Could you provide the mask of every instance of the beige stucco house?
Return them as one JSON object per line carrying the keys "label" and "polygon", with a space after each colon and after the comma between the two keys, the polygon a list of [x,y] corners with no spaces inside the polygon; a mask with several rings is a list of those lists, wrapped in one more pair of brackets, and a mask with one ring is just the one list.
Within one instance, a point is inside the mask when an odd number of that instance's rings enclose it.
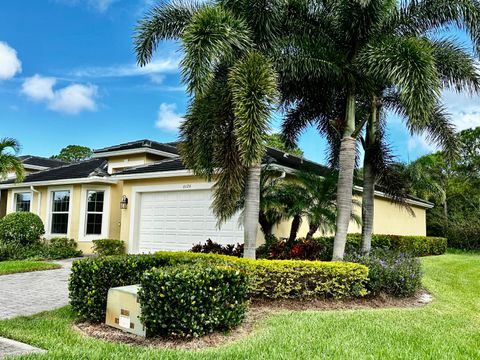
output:
{"label": "beige stucco house", "polygon": [[[12,179],[0,183],[1,197],[0,205],[6,214],[17,211],[30,211],[39,215],[45,224],[46,238],[65,236],[77,240],[80,249],[87,253],[91,252],[92,240],[106,238],[124,240],[129,253],[143,253],[161,250],[188,250],[194,244],[210,239],[225,244],[243,242],[243,231],[237,216],[229,220],[218,230],[210,207],[212,182],[193,175],[191,171],[185,168],[179,158],[175,143],[160,143],[148,140],[140,140],[96,150],[91,160],[44,169],[27,175],[22,183],[17,183]],[[426,235],[426,211],[432,204],[413,197],[407,200],[416,216],[396,205],[383,193],[377,191],[375,201],[376,208],[374,232],[383,234]],[[320,171],[325,170],[323,166],[299,157],[293,156],[269,147],[267,152],[266,161],[281,172],[288,174],[306,165],[316,168]],[[274,229],[275,236],[288,237],[290,223],[284,222]],[[307,222],[304,221],[298,235],[303,237],[307,231]],[[360,232],[359,227],[352,223],[349,232]],[[258,244],[263,243],[263,236],[259,230]]]}

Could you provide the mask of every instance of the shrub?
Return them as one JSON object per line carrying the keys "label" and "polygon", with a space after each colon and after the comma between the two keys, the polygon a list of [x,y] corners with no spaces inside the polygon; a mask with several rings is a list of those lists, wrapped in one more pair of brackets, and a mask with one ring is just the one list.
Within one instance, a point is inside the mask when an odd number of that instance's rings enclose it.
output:
{"label": "shrub", "polygon": [[139,283],[143,273],[154,268],[164,268],[177,265],[198,263],[204,266],[225,265],[245,270],[250,277],[249,294],[252,298],[262,298],[269,299],[290,298],[303,299],[315,297],[349,298],[362,296],[366,293],[365,284],[368,274],[368,269],[362,265],[347,263],[296,261],[251,260],[215,254],[161,252],[153,255],[133,255],[84,259],[74,262],[69,282],[70,300],[73,309],[79,317],[93,321],[104,321],[108,288]]}
{"label": "shrub", "polygon": [[[290,245],[284,240],[278,240],[270,243],[269,247],[258,252],[260,256],[270,259],[290,259],[319,260],[326,261],[330,260],[333,250],[334,237],[321,237],[308,240],[306,239],[299,239],[294,243]],[[409,253],[415,256],[439,255],[445,253],[447,246],[447,239],[440,237],[414,236],[384,235],[374,234],[372,237],[372,248],[375,249],[392,250],[390,251]],[[361,249],[361,234],[348,234],[346,248],[346,254],[353,254],[357,252]]]}
{"label": "shrub", "polygon": [[120,240],[106,239],[102,239],[98,240],[93,240],[93,252],[101,256],[120,255],[125,254],[125,249],[124,242]]}
{"label": "shrub", "polygon": [[142,312],[141,320],[146,327],[149,335],[172,336],[186,337],[191,336],[197,337],[218,330],[228,330],[238,325],[243,319],[247,310],[248,300],[248,278],[245,272],[231,267],[221,266],[202,266],[196,265],[184,265],[149,271],[142,276],[139,296]]}
{"label": "shrub", "polygon": [[218,243],[214,242],[209,238],[204,244],[200,244],[194,245],[190,251],[196,253],[208,253],[219,254],[238,257],[242,257],[243,255],[244,245],[237,243],[236,245],[230,244],[224,246]]}
{"label": "shrub", "polygon": [[44,247],[43,254],[45,258],[50,259],[63,259],[77,257],[82,256],[82,251],[78,250],[76,242],[72,239],[57,237],[58,238],[53,238],[46,242]]}
{"label": "shrub", "polygon": [[411,255],[382,250],[378,250],[372,252],[369,256],[357,254],[348,255],[346,260],[366,265],[369,270],[369,280],[367,284],[367,288],[371,295],[375,296],[381,293],[385,293],[397,297],[406,297],[414,295],[420,289],[422,274],[420,261]]}
{"label": "shrub", "polygon": [[40,238],[45,232],[43,222],[38,215],[28,212],[16,212],[7,215],[0,220],[0,242],[7,244],[14,243],[25,246],[31,245],[39,242]]}
{"label": "shrub", "polygon": [[460,249],[469,250],[480,250],[480,220],[473,220],[466,223],[466,221],[449,223],[446,233],[448,239],[448,243],[449,247]]}

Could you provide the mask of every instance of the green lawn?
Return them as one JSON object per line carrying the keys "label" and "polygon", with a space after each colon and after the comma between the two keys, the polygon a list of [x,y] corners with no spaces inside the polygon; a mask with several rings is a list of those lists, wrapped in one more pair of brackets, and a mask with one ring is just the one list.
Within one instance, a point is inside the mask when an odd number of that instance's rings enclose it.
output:
{"label": "green lawn", "polygon": [[72,316],[68,307],[30,317],[0,321],[0,334],[44,348],[49,349],[49,353],[38,358],[67,359],[104,359],[109,358],[124,359],[324,359],[480,359],[480,254],[449,254],[444,256],[424,258],[425,285],[436,297],[432,304],[421,308],[409,309],[356,310],[338,311],[310,311],[287,313],[270,317],[263,322],[253,334],[232,344],[213,349],[193,352],[168,350],[156,350],[109,343],[84,337],[71,329]]}
{"label": "green lawn", "polygon": [[15,273],[35,271],[42,270],[56,269],[61,267],[60,265],[46,262],[36,261],[22,260],[17,261],[0,261],[0,275],[12,274]]}

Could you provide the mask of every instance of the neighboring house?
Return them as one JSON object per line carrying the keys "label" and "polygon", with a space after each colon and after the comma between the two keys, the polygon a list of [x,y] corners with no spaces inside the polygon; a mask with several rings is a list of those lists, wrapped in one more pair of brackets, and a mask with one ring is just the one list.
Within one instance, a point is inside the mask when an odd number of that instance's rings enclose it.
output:
{"label": "neighboring house", "polygon": [[[129,253],[150,252],[161,250],[189,250],[194,243],[203,242],[209,238],[224,244],[243,242],[243,232],[237,215],[218,229],[211,208],[212,184],[184,167],[178,155],[175,142],[164,144],[148,140],[140,140],[93,151],[93,159],[78,163],[65,165],[29,174],[22,183],[16,183],[12,180],[0,183],[0,189],[8,193],[5,212],[30,211],[40,215],[45,225],[47,238],[64,236],[78,240],[79,248],[87,253],[91,251],[91,240],[105,238],[120,239],[126,242]],[[433,204],[412,197],[408,201],[416,216],[392,203],[384,194],[377,192],[375,202],[375,233],[425,235],[426,229],[425,211]],[[315,163],[269,147],[264,160],[280,171],[288,174],[306,165],[315,168],[321,172],[327,168]],[[276,236],[287,237],[290,223],[284,222],[274,229]],[[308,226],[305,220],[298,235],[305,236]],[[361,231],[356,224],[351,224],[350,232]],[[259,230],[258,244],[263,243],[263,236]]]}
{"label": "neighboring house", "polygon": [[[23,165],[24,169],[26,175],[51,168],[61,166],[67,164],[64,162],[59,160],[29,155],[18,156]],[[0,194],[0,218],[5,216],[7,196],[7,191],[2,191]],[[7,179],[15,179],[15,172],[8,172]],[[31,199],[26,195],[25,201],[30,201]]]}

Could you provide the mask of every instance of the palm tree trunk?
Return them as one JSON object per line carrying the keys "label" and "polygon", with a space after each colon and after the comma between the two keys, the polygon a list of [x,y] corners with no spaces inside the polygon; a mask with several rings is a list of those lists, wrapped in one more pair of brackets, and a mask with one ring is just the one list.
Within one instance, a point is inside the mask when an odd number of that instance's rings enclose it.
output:
{"label": "palm tree trunk", "polygon": [[260,204],[260,180],[261,166],[254,166],[248,169],[248,174],[246,190],[244,224],[244,257],[246,258],[255,259],[256,255],[256,243],[258,227],[258,223]]}
{"label": "palm tree trunk", "polygon": [[265,236],[270,235],[271,235],[273,226],[273,224],[269,222],[264,212],[262,211],[260,211],[259,216],[259,222],[261,229]]}
{"label": "palm tree trunk", "polygon": [[306,239],[308,240],[312,239],[314,234],[315,234],[318,229],[319,226],[315,224],[309,224],[309,231],[307,232]]}
{"label": "palm tree trunk", "polygon": [[295,215],[292,222],[290,231],[289,240],[288,240],[291,245],[296,239],[301,222],[301,216],[299,215]]}
{"label": "palm tree trunk", "polygon": [[372,149],[375,143],[378,119],[378,108],[376,96],[374,96],[372,104],[371,116],[367,124],[365,153],[363,171],[363,178],[362,211],[362,253],[369,254],[371,250],[371,240],[373,231],[374,217],[374,202],[375,180],[375,176],[373,168]]}
{"label": "palm tree trunk", "polygon": [[349,222],[350,222],[352,207],[353,181],[356,151],[356,140],[352,136],[355,129],[355,95],[352,88],[347,95],[346,118],[346,124],[340,148],[339,157],[339,171],[337,189],[337,209],[336,230],[334,242],[332,261],[343,261]]}

